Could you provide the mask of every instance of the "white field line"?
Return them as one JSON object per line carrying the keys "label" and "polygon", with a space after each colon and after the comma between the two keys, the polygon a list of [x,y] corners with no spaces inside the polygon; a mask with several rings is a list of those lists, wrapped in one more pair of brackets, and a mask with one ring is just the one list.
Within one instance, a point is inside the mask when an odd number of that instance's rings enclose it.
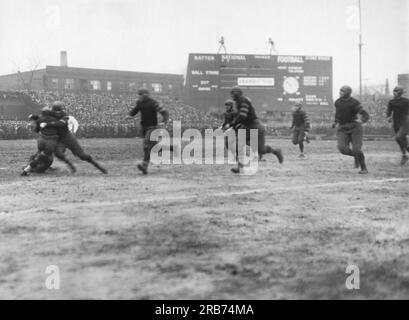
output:
{"label": "white field line", "polygon": [[115,206],[127,204],[165,203],[169,203],[177,201],[196,200],[210,198],[219,198],[244,195],[257,194],[264,193],[268,194],[291,191],[307,189],[326,188],[330,188],[346,186],[357,186],[368,185],[372,186],[376,184],[390,183],[409,182],[409,178],[392,178],[390,179],[381,179],[363,180],[345,181],[326,183],[322,183],[307,185],[298,185],[282,187],[277,187],[253,189],[231,192],[217,192],[199,195],[186,195],[163,197],[165,196],[155,197],[148,197],[141,199],[129,199],[113,201],[92,201],[84,203],[75,203],[59,205],[55,206],[12,211],[6,212],[0,212],[1,215],[18,213],[21,214],[32,213],[44,210],[50,210],[61,211],[80,208],[89,208]]}

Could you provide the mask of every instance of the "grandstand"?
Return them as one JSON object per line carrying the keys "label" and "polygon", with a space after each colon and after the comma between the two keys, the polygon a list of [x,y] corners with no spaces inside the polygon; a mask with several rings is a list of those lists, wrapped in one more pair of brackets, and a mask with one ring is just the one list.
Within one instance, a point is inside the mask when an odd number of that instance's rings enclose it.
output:
{"label": "grandstand", "polygon": [[[106,137],[116,138],[123,137],[133,137],[138,135],[138,121],[128,121],[124,120],[138,97],[136,93],[109,93],[105,92],[93,93],[59,92],[57,91],[41,91],[17,92],[13,93],[37,106],[47,106],[51,105],[53,101],[59,100],[64,102],[68,113],[72,115],[79,121],[80,125],[77,135],[85,138]],[[220,120],[216,117],[190,106],[185,104],[176,97],[169,95],[158,95],[153,94],[153,98],[168,109],[172,120],[181,121],[183,126],[196,128],[202,130],[206,128],[213,128],[220,125]],[[26,116],[23,118],[11,118],[3,119],[0,123],[0,128],[3,132],[0,137],[4,139],[24,139],[34,137]],[[0,105],[3,97],[0,94]]]}
{"label": "grandstand", "polygon": [[[138,135],[139,125],[138,120],[125,122],[124,118],[132,107],[138,97],[136,93],[127,93],[119,94],[103,92],[95,93],[84,93],[49,91],[41,91],[17,92],[0,95],[0,106],[3,97],[29,101],[34,106],[42,106],[49,105],[56,100],[62,100],[66,106],[68,113],[74,116],[79,121],[80,125],[77,136],[87,138],[110,138],[133,137]],[[223,112],[209,112],[191,106],[173,96],[153,94],[153,98],[168,109],[172,120],[181,121],[184,128],[195,128],[201,130],[219,127],[222,122]],[[365,107],[371,115],[371,120],[366,126],[366,133],[372,135],[381,135],[390,134],[390,127],[385,117],[385,110],[389,96],[381,96],[377,97],[369,96],[363,99]],[[20,119],[3,117],[0,123],[0,139],[26,139],[35,137],[32,131],[26,117]],[[268,135],[288,135],[288,129],[291,125],[291,115],[284,113],[274,114],[264,111],[259,111],[258,116],[266,125]],[[312,133],[327,136],[334,134],[330,127],[333,119],[333,114],[329,114],[326,118],[315,118],[312,122]]]}
{"label": "grandstand", "polygon": [[30,113],[36,113],[40,110],[41,106],[30,98],[31,97],[23,92],[15,91],[0,91],[0,120],[25,120]]}

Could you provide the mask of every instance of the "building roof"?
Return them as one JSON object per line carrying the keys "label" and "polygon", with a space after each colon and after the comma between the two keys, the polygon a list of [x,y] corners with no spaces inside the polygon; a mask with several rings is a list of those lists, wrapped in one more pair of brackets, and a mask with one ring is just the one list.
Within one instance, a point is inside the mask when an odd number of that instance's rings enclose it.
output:
{"label": "building roof", "polygon": [[88,77],[90,76],[94,76],[98,78],[117,78],[119,77],[132,79],[136,77],[139,78],[143,77],[156,78],[164,78],[173,79],[178,78],[183,79],[184,76],[181,74],[157,73],[126,71],[116,70],[100,69],[82,68],[72,67],[50,66],[46,66],[46,73],[55,74],[57,73],[72,74],[77,76],[81,74]]}

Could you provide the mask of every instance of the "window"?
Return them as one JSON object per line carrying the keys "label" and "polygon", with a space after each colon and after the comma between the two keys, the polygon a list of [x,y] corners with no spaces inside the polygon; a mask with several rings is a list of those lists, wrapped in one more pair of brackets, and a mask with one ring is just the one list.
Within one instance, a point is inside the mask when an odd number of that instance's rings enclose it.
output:
{"label": "window", "polygon": [[51,81],[51,85],[52,89],[58,89],[58,79],[56,78],[52,78]]}
{"label": "window", "polygon": [[124,91],[125,89],[125,83],[124,82],[120,82],[119,85],[121,91]]}
{"label": "window", "polygon": [[101,90],[101,82],[98,80],[91,80],[90,83],[90,89],[93,90]]}
{"label": "window", "polygon": [[162,92],[162,84],[158,83],[152,83],[152,86],[153,92],[159,93]]}
{"label": "window", "polygon": [[74,89],[74,79],[65,79],[65,81],[64,88],[70,90]]}
{"label": "window", "polygon": [[169,91],[172,91],[173,90],[173,86],[174,85],[170,84],[168,86]]}
{"label": "window", "polygon": [[112,89],[112,82],[111,81],[107,81],[107,91],[111,91]]}
{"label": "window", "polygon": [[135,82],[130,82],[129,85],[129,90],[132,91],[137,91],[137,83]]}

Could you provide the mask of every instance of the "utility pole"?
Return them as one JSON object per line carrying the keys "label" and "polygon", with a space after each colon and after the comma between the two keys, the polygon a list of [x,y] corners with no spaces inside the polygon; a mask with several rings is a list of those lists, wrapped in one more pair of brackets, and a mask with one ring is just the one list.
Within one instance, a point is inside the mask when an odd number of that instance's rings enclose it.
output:
{"label": "utility pole", "polygon": [[357,0],[359,1],[359,80],[360,100],[362,100],[362,49],[363,45],[362,40],[362,23],[361,4],[361,0]]}

